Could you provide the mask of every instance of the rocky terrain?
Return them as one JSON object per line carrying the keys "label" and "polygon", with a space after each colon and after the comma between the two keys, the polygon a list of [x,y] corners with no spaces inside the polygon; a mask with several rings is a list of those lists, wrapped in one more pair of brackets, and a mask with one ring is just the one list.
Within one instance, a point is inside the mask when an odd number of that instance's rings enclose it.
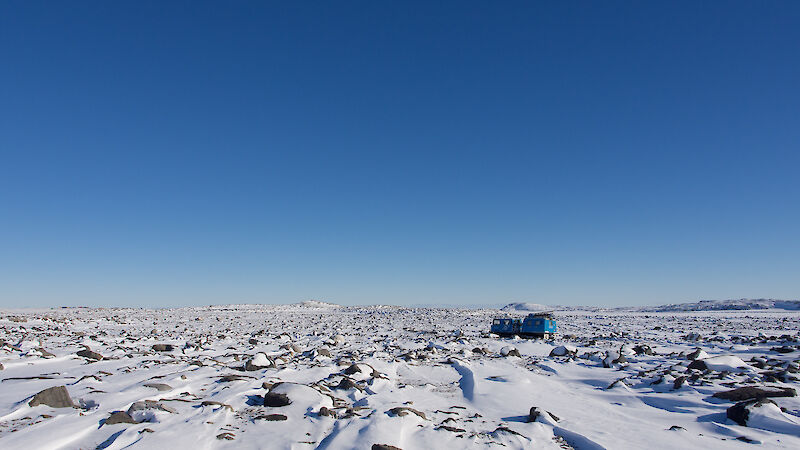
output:
{"label": "rocky terrain", "polygon": [[296,305],[242,305],[168,309],[76,308],[0,311],[0,447],[5,449],[230,448],[368,449],[473,448],[574,448],[578,449],[705,448],[800,448],[800,401],[796,395],[800,373],[800,313],[788,311],[678,312],[566,311],[556,313],[560,334],[552,341],[501,338],[487,333],[492,316],[524,313],[512,311],[390,307],[341,307],[314,301]]}

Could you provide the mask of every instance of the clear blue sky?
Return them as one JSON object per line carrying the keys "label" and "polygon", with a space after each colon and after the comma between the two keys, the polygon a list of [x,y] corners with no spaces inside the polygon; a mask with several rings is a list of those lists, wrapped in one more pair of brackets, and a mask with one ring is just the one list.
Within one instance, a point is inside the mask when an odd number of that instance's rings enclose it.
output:
{"label": "clear blue sky", "polygon": [[0,306],[103,305],[163,306],[249,302],[291,302],[313,298],[345,304],[496,303],[523,301],[556,304],[628,305],[745,297],[800,298],[800,3],[796,2],[381,2],[63,2],[15,1],[0,4]]}

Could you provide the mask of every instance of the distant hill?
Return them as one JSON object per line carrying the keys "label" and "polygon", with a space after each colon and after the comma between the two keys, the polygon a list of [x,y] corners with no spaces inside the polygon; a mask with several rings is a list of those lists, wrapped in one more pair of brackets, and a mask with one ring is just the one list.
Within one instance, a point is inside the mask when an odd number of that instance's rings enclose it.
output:
{"label": "distant hill", "polygon": [[642,311],[655,312],[704,311],[747,310],[782,309],[783,310],[800,310],[800,300],[753,299],[731,299],[727,300],[703,300],[693,303],[686,303],[662,305],[660,306],[636,308]]}
{"label": "distant hill", "polygon": [[291,305],[304,308],[317,309],[339,308],[342,306],[336,304],[315,300],[309,300]]}
{"label": "distant hill", "polygon": [[540,304],[532,303],[526,303],[511,303],[500,309],[503,311],[533,311],[531,312],[540,311],[546,311],[553,310],[555,307]]}

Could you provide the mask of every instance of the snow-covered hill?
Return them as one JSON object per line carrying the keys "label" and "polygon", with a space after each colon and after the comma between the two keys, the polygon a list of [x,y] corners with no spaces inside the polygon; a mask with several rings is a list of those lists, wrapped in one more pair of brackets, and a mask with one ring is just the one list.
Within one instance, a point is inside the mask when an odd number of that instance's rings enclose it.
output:
{"label": "snow-covered hill", "polygon": [[533,311],[531,312],[540,311],[548,311],[554,309],[554,307],[535,303],[527,303],[522,302],[518,303],[511,303],[500,309],[503,311]]}
{"label": "snow-covered hill", "polygon": [[792,310],[800,310],[800,300],[753,299],[731,299],[729,300],[702,300],[699,302],[662,305],[661,306],[640,308],[643,311],[668,312],[673,311],[705,311],[728,310],[758,310],[769,309]]}

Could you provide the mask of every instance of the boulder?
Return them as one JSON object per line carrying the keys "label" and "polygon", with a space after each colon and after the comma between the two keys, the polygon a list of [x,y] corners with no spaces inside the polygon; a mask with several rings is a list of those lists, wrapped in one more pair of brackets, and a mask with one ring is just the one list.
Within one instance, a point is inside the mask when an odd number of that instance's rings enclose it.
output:
{"label": "boulder", "polygon": [[287,420],[287,416],[282,414],[266,414],[264,415],[260,415],[254,418],[257,419],[269,421],[285,421]]}
{"label": "boulder", "polygon": [[532,407],[529,413],[528,422],[544,421],[545,422],[559,422],[561,418],[559,418],[553,414],[538,407]]}
{"label": "boulder", "polygon": [[245,364],[245,371],[255,371],[271,367],[275,367],[274,361],[263,352],[259,352]]}
{"label": "boulder", "polygon": [[51,358],[55,357],[55,355],[45,349],[41,347],[40,347],[36,349],[41,355],[44,358]]}
{"label": "boulder", "polygon": [[576,347],[569,345],[564,345],[553,348],[549,354],[550,357],[559,356],[572,356],[576,355],[578,350]]}
{"label": "boulder", "polygon": [[740,402],[745,400],[766,398],[771,397],[794,397],[797,395],[795,389],[787,387],[765,387],[747,386],[731,390],[718,392],[713,394],[713,397],[731,401]]}
{"label": "boulder", "polygon": [[159,352],[169,352],[174,350],[174,347],[170,344],[154,344],[152,347],[153,350]]}
{"label": "boulder", "polygon": [[695,350],[688,354],[686,356],[687,359],[692,361],[700,359],[708,358],[710,355],[706,352],[703,350],[699,348],[695,348]]}
{"label": "boulder", "polygon": [[428,420],[425,414],[415,409],[408,407],[396,407],[389,410],[388,413],[395,416],[402,417],[412,413],[418,416],[423,419]]}
{"label": "boulder", "polygon": [[371,450],[402,450],[401,448],[394,446],[386,444],[376,444],[378,443],[371,445]]}
{"label": "boulder", "polygon": [[655,355],[655,353],[650,346],[646,345],[638,345],[633,347],[633,351],[634,351],[636,355],[651,355],[649,356]]}
{"label": "boulder", "polygon": [[286,406],[292,403],[288,396],[286,394],[280,393],[267,392],[264,396],[264,406],[275,407],[281,407]]}
{"label": "boulder", "polygon": [[519,352],[515,347],[511,346],[505,346],[500,350],[500,354],[505,357],[515,356],[516,357],[521,357],[520,353]]}
{"label": "boulder", "polygon": [[777,407],[773,401],[765,398],[763,399],[756,399],[740,402],[728,408],[726,412],[727,417],[742,426],[747,426],[747,422],[750,417],[751,410],[769,405]]}
{"label": "boulder", "polygon": [[103,359],[102,355],[87,348],[76,353],[78,356],[83,357],[87,359],[98,361]]}
{"label": "boulder", "polygon": [[73,407],[75,406],[65,386],[55,386],[41,391],[35,395],[33,397],[29,402],[29,406],[34,407],[43,404],[55,408]]}
{"label": "boulder", "polygon": [[147,383],[143,384],[144,387],[153,388],[163,392],[172,390],[173,388],[170,386],[166,384],[162,383]]}
{"label": "boulder", "polygon": [[105,420],[104,425],[111,425],[123,423],[134,424],[139,423],[133,419],[127,412],[121,411],[115,411]]}

